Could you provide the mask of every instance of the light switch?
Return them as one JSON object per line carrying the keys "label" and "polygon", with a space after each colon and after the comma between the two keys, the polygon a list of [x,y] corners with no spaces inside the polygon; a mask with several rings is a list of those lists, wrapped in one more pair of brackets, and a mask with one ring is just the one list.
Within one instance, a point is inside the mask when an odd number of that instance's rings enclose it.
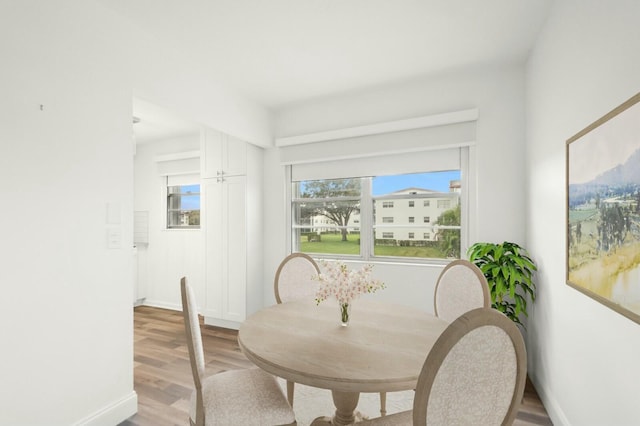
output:
{"label": "light switch", "polygon": [[121,234],[122,236],[121,228],[117,227],[118,228],[109,228],[107,231],[107,247],[110,249],[117,249],[121,248]]}

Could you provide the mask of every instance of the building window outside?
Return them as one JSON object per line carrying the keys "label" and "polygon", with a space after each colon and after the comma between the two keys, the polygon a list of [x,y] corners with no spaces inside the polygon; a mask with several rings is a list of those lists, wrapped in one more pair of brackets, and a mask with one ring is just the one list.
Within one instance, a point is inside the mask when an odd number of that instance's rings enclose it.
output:
{"label": "building window outside", "polygon": [[409,217],[408,219],[409,223],[413,223],[415,222],[415,218],[413,217]]}
{"label": "building window outside", "polygon": [[414,234],[415,233],[411,232],[409,233],[408,234],[408,238],[410,239],[414,239]]}
{"label": "building window outside", "polygon": [[430,223],[430,218],[429,216],[425,216],[423,219],[423,222],[426,223]]}
{"label": "building window outside", "polygon": [[192,184],[190,185],[183,185],[167,186],[167,228],[171,229],[200,228],[200,184]]}
{"label": "building window outside", "polygon": [[383,223],[394,223],[394,217],[383,217],[382,220]]}
{"label": "building window outside", "polygon": [[451,208],[451,204],[450,200],[437,200],[437,208],[440,209],[447,209]]}
{"label": "building window outside", "polygon": [[382,237],[385,239],[393,239],[394,237],[394,233],[392,232],[383,232]]}
{"label": "building window outside", "polygon": [[394,206],[394,202],[392,201],[386,201],[384,202],[383,203],[383,208],[393,208]]}
{"label": "building window outside", "polygon": [[408,206],[410,207],[414,207],[415,203],[412,199],[411,201],[408,202]]}
{"label": "building window outside", "polygon": [[424,200],[423,202],[423,206],[426,207],[430,207],[430,200]]}

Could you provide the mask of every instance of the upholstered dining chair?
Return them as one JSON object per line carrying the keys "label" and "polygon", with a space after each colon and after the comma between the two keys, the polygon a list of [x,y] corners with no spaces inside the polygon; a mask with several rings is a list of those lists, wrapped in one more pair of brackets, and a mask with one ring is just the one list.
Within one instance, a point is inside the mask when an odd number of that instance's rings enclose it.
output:
{"label": "upholstered dining chair", "polygon": [[476,308],[491,306],[491,299],[487,281],[482,272],[479,268],[468,260],[461,259],[450,262],[442,271],[436,283],[434,299],[434,308],[436,316],[448,322],[451,322],[464,313]]}
{"label": "upholstered dining chair", "polygon": [[520,330],[512,321],[499,311],[489,308],[478,308],[461,315],[449,325],[437,340],[427,357],[418,379],[412,410],[373,419],[358,424],[363,426],[434,425],[511,425],[516,417],[523,394],[526,380],[526,350]]}
{"label": "upholstered dining chair", "polygon": [[[283,258],[276,272],[274,280],[274,291],[277,304],[289,301],[295,300],[306,299],[313,300],[318,288],[318,282],[314,280],[320,272],[319,266],[312,257],[305,253],[295,252]],[[287,381],[287,399],[290,405],[293,406],[295,382]]]}
{"label": "upholstered dining chair", "polygon": [[274,282],[274,290],[277,303],[281,303],[294,300],[307,299],[313,300],[318,287],[318,283],[315,279],[320,272],[319,267],[313,258],[306,253],[296,252],[285,257],[281,262],[276,272]]}
{"label": "upholstered dining chair", "polygon": [[206,376],[202,338],[196,303],[192,288],[188,284],[184,276],[181,280],[181,290],[183,311],[188,349],[195,387],[191,398],[190,425],[194,426],[261,425],[295,425],[295,415],[275,377],[256,367],[248,369],[232,370]]}

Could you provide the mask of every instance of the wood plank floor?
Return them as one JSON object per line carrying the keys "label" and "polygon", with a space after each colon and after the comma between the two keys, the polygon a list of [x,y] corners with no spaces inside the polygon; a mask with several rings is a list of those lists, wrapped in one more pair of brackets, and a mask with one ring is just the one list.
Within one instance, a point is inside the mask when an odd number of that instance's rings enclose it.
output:
{"label": "wood plank floor", "polygon": [[[118,426],[188,426],[189,400],[193,386],[182,316],[180,312],[144,306],[138,306],[134,311],[134,388],[138,395],[138,413]],[[231,369],[246,368],[252,365],[241,352],[237,344],[237,331],[208,326],[201,324],[207,373],[214,373]],[[528,381],[523,402],[514,425],[519,426],[546,425],[552,424],[533,386]]]}

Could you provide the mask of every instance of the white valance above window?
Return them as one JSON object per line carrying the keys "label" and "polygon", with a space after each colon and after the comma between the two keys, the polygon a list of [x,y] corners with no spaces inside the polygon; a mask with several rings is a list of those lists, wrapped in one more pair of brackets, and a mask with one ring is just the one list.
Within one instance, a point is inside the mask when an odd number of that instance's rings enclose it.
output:
{"label": "white valance above window", "polygon": [[200,175],[196,173],[197,174],[183,174],[167,175],[167,186],[180,186],[198,184],[200,183]]}
{"label": "white valance above window", "polygon": [[401,121],[281,139],[279,151],[281,164],[292,165],[292,180],[321,179],[360,176],[376,176],[388,174],[460,169],[460,149],[475,145],[476,133],[477,110],[467,110],[458,112]]}
{"label": "white valance above window", "polygon": [[295,164],[291,166],[291,181],[313,180],[371,176],[380,176],[396,174],[417,173],[433,171],[456,170],[461,169],[461,151],[466,147],[435,150],[365,157],[309,163]]}

